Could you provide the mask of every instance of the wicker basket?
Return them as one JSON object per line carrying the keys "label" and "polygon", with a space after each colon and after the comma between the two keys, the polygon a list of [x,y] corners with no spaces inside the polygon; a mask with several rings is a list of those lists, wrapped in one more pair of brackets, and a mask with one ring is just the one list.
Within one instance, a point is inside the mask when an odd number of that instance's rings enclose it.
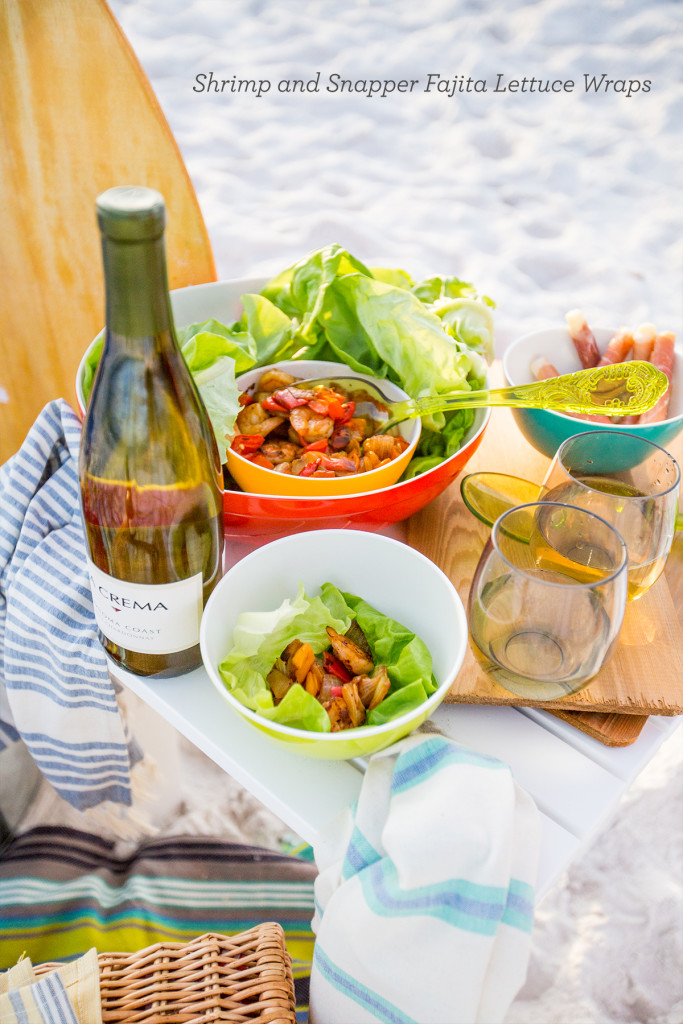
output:
{"label": "wicker basket", "polygon": [[[233,1024],[295,1024],[295,1003],[290,957],[286,950],[284,932],[278,923],[265,923],[231,937],[218,934],[206,934],[188,943],[158,943],[134,953],[100,953],[98,957],[103,1021],[125,1024],[208,1024],[219,1020]],[[60,964],[45,964],[35,967],[36,975],[55,968]]]}

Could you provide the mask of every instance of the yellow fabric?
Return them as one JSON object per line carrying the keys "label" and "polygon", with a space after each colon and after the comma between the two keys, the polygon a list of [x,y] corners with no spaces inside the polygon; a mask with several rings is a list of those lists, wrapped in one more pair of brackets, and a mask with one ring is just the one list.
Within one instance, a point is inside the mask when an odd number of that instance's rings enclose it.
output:
{"label": "yellow fabric", "polygon": [[20,988],[31,983],[35,980],[35,976],[32,965],[31,960],[27,958],[23,958],[15,965],[8,970],[0,974],[0,997],[10,990]]}
{"label": "yellow fabric", "polygon": [[[92,948],[82,957],[56,969],[79,1024],[102,1024],[98,958],[96,949]],[[18,1024],[18,1018],[9,996],[10,991],[20,996],[24,1014],[21,1019],[26,1024],[43,1024],[44,1018],[33,997],[32,986],[37,980],[30,959],[24,959],[0,976],[0,1024]]]}

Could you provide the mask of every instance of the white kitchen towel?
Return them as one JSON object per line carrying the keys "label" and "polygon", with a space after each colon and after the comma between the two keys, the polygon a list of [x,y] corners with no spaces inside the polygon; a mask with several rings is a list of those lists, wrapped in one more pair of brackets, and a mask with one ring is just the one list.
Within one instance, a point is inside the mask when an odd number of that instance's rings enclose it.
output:
{"label": "white kitchen towel", "polygon": [[316,912],[312,925],[316,935],[310,994],[311,1024],[357,1024],[380,1021],[392,1024],[493,1024],[501,1021],[524,980],[529,957],[541,824],[533,800],[517,785],[506,764],[455,744],[440,735],[418,733],[371,757],[357,804],[336,817],[313,844],[319,873],[315,886]]}
{"label": "white kitchen towel", "polygon": [[19,734],[44,775],[64,799],[80,811],[110,802],[128,807],[132,803],[130,769],[141,755],[120,714],[93,613],[80,508],[78,462],[81,425],[75,413],[64,400],[50,402],[40,414],[19,451],[0,468],[0,750]]}

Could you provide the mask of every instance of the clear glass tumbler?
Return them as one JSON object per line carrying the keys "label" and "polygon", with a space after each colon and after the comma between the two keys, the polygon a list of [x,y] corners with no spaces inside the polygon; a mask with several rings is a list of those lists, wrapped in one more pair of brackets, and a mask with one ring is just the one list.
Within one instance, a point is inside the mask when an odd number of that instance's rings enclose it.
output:
{"label": "clear glass tumbler", "polygon": [[581,433],[565,441],[560,447],[544,479],[544,499],[572,504],[589,510],[607,520],[621,533],[628,550],[628,598],[633,601],[646,592],[661,575],[673,540],[677,513],[680,475],[678,464],[668,452],[646,439],[621,431],[604,430]]}
{"label": "clear glass tumbler", "polygon": [[469,596],[468,610],[472,650],[483,668],[501,687],[528,700],[553,700],[579,691],[602,669],[615,648],[624,615],[627,587],[627,550],[621,535],[607,522],[589,511],[548,500],[519,506],[501,515],[494,525],[476,569]]}

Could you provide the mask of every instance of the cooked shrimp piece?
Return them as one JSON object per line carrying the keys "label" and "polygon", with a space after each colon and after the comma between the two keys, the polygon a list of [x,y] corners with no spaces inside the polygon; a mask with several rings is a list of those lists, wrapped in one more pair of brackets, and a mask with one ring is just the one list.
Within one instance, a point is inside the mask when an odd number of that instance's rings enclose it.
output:
{"label": "cooked shrimp piece", "polygon": [[284,421],[285,416],[271,416],[258,404],[252,403],[241,409],[236,418],[236,427],[238,433],[251,435],[258,434],[265,436]]}
{"label": "cooked shrimp piece", "polygon": [[257,386],[257,392],[271,393],[280,389],[285,388],[297,381],[297,378],[279,369],[273,368],[265,372],[261,377]]}
{"label": "cooked shrimp piece", "polygon": [[639,423],[647,423],[658,422],[667,418],[670,397],[675,355],[674,348],[675,334],[671,332],[661,332],[656,335],[650,360],[652,364],[666,374],[669,384],[664,394],[655,404],[652,408],[641,414]]}
{"label": "cooked shrimp piece", "polygon": [[633,335],[634,341],[632,356],[633,360],[642,360],[649,361],[651,356],[656,334],[656,329],[654,325],[650,323],[643,323],[635,330]]}
{"label": "cooked shrimp piece", "polygon": [[566,319],[571,337],[583,368],[591,368],[598,364],[600,357],[600,353],[594,336],[586,321],[584,314],[580,309],[570,310],[566,315]]}
{"label": "cooked shrimp piece", "polygon": [[309,444],[319,440],[329,438],[334,430],[334,420],[330,417],[322,416],[305,406],[300,406],[291,410],[290,417],[291,424],[303,444]]}
{"label": "cooked shrimp piece", "polygon": [[533,359],[530,364],[530,370],[535,380],[545,380],[559,375],[557,370],[553,364],[544,356],[540,356]]}
{"label": "cooked shrimp piece", "polygon": [[610,340],[606,348],[597,365],[601,366],[618,363],[625,361],[633,346],[634,338],[632,331],[628,328],[621,326]]}
{"label": "cooked shrimp piece", "polygon": [[283,463],[290,463],[301,453],[301,446],[285,440],[265,442],[261,447],[261,453],[277,466]]}
{"label": "cooked shrimp piece", "polygon": [[328,626],[326,630],[335,655],[353,675],[363,675],[374,670],[374,662],[366,655],[364,651],[348,638],[336,632],[333,628]]}
{"label": "cooked shrimp piece", "polygon": [[401,436],[393,436],[386,434],[377,434],[363,441],[362,450],[364,455],[371,453],[377,456],[380,461],[389,460],[395,458],[403,452],[408,446],[408,442]]}

